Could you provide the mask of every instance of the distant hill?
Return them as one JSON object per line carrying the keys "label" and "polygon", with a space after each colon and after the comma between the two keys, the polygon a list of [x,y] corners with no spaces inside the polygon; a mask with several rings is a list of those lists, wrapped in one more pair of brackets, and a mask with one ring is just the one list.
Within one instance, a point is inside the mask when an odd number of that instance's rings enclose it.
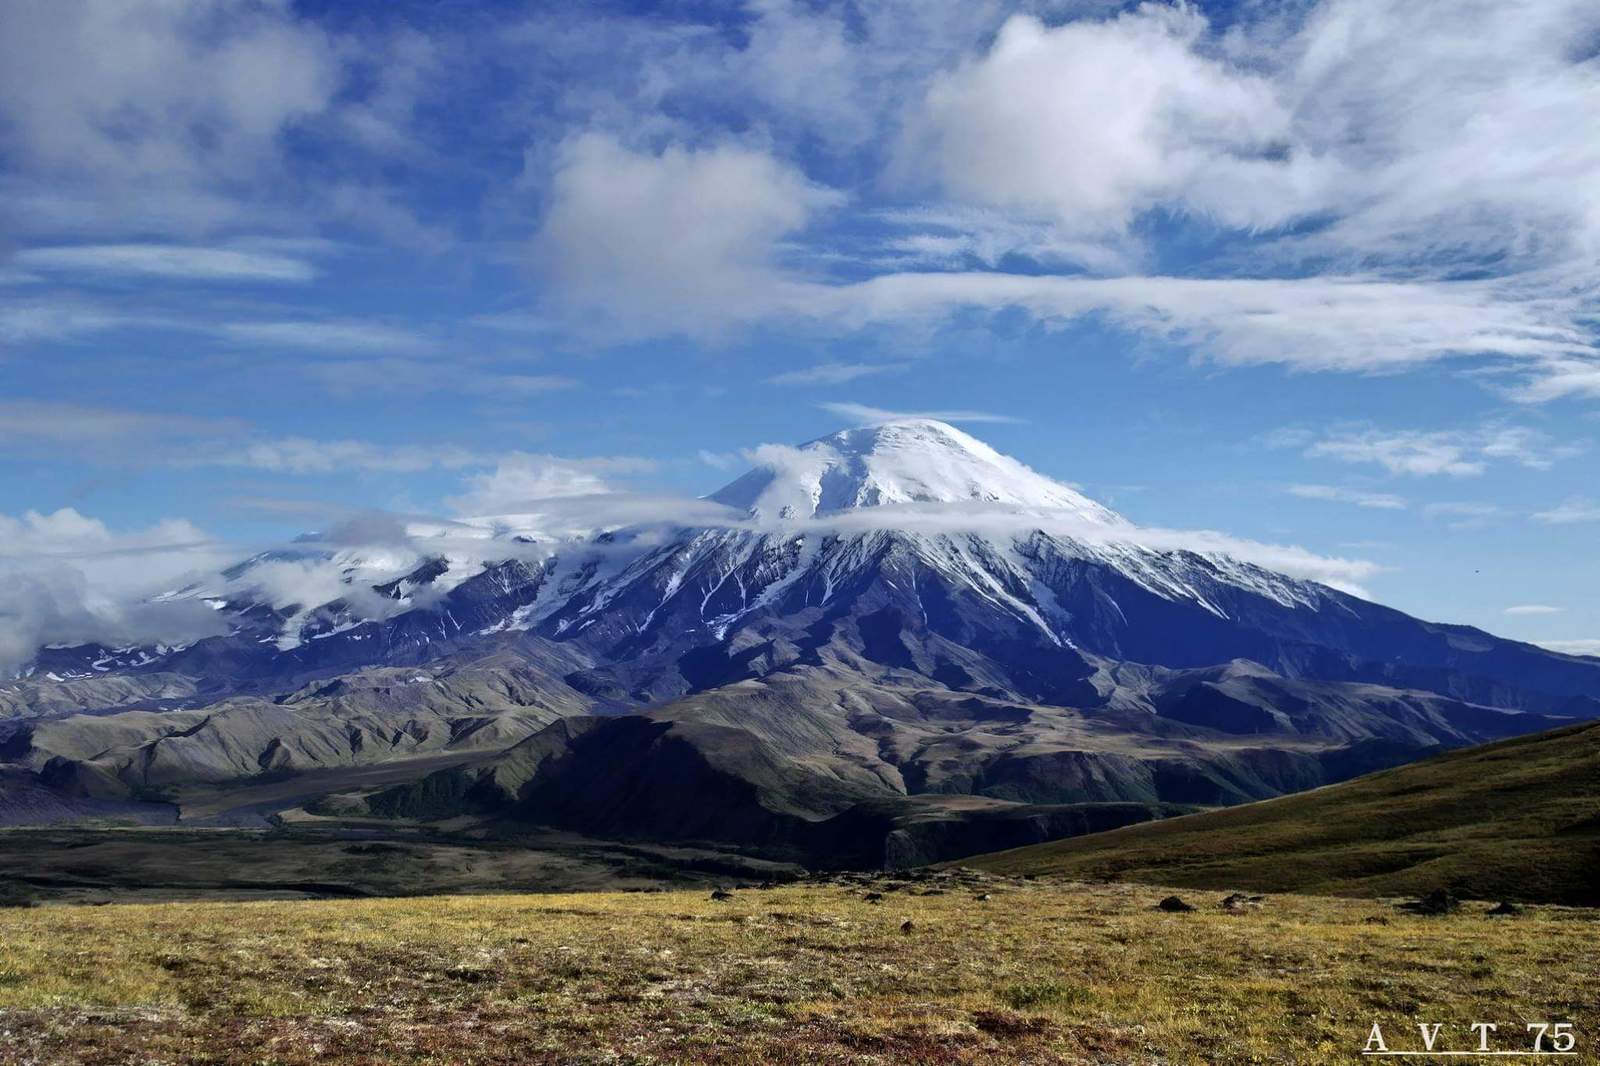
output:
{"label": "distant hill", "polygon": [[1600,724],[1589,723],[1463,750],[1305,793],[968,859],[965,864],[997,872],[1136,881],[1182,886],[1369,896],[1418,894],[1442,887],[1468,897],[1600,906]]}

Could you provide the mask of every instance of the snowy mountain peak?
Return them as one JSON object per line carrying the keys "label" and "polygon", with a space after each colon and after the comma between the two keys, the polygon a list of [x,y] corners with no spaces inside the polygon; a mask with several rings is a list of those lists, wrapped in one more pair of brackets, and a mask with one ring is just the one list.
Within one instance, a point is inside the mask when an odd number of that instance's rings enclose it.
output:
{"label": "snowy mountain peak", "polygon": [[755,450],[756,467],[708,498],[765,518],[804,518],[865,507],[917,503],[988,503],[1029,510],[1066,511],[1078,517],[1104,523],[1120,521],[1114,513],[1067,486],[1046,477],[950,425],[931,419],[904,419],[838,432],[797,447],[767,445]]}

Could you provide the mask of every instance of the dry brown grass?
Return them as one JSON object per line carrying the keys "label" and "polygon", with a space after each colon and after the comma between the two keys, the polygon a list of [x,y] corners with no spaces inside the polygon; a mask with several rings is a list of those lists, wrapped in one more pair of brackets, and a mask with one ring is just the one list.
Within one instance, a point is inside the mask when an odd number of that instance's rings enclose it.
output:
{"label": "dry brown grass", "polygon": [[858,1061],[862,1062],[1353,1063],[1375,1019],[1396,1033],[1422,1019],[1460,1026],[1483,1019],[1520,1032],[1525,1021],[1575,1021],[1589,1063],[1600,1000],[1600,924],[1592,912],[1535,907],[1517,918],[1486,918],[1479,906],[1445,919],[1410,916],[1383,902],[1280,896],[1245,914],[1223,912],[1216,893],[1185,892],[1196,913],[1159,913],[1157,888],[1002,881],[979,884],[916,882],[866,903],[867,885],[803,885],[739,892],[719,903],[702,893],[534,895],[343,901],[129,905],[0,911],[0,1062],[401,1063]]}

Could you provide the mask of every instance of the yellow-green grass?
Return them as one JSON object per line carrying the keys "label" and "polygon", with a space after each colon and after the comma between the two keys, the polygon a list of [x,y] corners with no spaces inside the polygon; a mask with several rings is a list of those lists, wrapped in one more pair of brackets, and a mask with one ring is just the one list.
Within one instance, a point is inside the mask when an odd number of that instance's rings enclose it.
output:
{"label": "yellow-green grass", "polygon": [[523,895],[364,900],[47,907],[0,911],[0,1062],[338,1063],[397,1062],[829,1062],[1354,1063],[1375,1020],[1385,1026],[1392,1047],[1415,1044],[1415,1022],[1440,1022],[1461,1046],[1472,1021],[1491,1021],[1520,1040],[1525,1022],[1573,1021],[1583,1036],[1579,1061],[1591,1062],[1600,993],[1600,933],[1593,912],[1539,907],[1513,918],[1488,918],[1480,905],[1446,918],[1413,917],[1379,901],[1280,896],[1241,914],[1222,910],[1216,893],[1187,893],[1195,913],[1158,912],[1159,890],[1136,886],[1007,881],[973,884],[948,880],[906,886],[810,884],[738,892],[722,903],[702,893]]}
{"label": "yellow-green grass", "polygon": [[1084,879],[1114,879],[1173,885],[1374,896],[1424,893],[1441,888],[1475,898],[1600,905],[1600,723],[1589,723],[1465,750],[1306,793],[963,860],[975,866],[1009,874],[1045,874]]}

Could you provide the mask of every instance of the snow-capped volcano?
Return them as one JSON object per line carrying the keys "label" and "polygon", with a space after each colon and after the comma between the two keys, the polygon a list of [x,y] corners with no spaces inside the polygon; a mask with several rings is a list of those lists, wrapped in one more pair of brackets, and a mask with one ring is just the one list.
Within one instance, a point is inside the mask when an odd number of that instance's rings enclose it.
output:
{"label": "snow-capped volcano", "polygon": [[1121,521],[1117,515],[1069,487],[1044,476],[952,426],[932,419],[906,419],[838,432],[795,448],[768,445],[757,451],[758,466],[710,496],[712,500],[763,518],[806,518],[855,508],[908,503],[946,504],[989,503],[1029,510],[1067,512],[1078,518],[1109,524]]}
{"label": "snow-capped volcano", "polygon": [[1561,715],[1600,715],[1600,665],[1460,627],[1429,624],[1331,587],[1139,526],[946,424],[917,419],[846,431],[800,446],[759,449],[756,468],[703,501],[573,499],[558,517],[578,532],[548,537],[550,514],[411,528],[375,547],[335,537],[260,556],[174,595],[202,599],[228,631],[178,648],[41,648],[28,676],[0,686],[0,714],[38,718],[0,745],[58,787],[93,797],[198,782],[219,788],[254,776],[410,760],[431,774],[444,754],[502,754],[472,786],[579,833],[767,845],[809,841],[832,862],[849,843],[824,826],[862,802],[965,793],[1024,803],[1229,803],[1311,786],[1455,745],[1547,728]]}
{"label": "snow-capped volcano", "polygon": [[[518,634],[563,647],[628,680],[617,685],[643,703],[670,696],[695,683],[674,664],[680,658],[772,643],[769,669],[815,662],[843,619],[872,616],[862,633],[907,625],[908,641],[950,644],[912,657],[920,670],[976,655],[962,670],[980,677],[980,660],[1035,677],[1052,658],[1079,653],[1170,668],[1198,668],[1244,657],[1299,677],[1426,682],[1452,694],[1519,707],[1555,708],[1585,690],[1593,667],[1571,670],[1546,653],[1508,647],[1485,634],[1428,626],[1330,587],[1136,526],[1100,504],[943,422],[919,418],[842,431],[797,447],[758,448],[755,468],[672,520],[593,521],[587,533],[552,539],[520,532],[528,521],[480,519],[430,530],[409,528],[401,546],[270,553],[173,595],[204,599],[229,628],[226,635],[166,651],[126,657],[147,672],[229,673],[236,679],[305,678],[373,664],[424,661]],[[98,648],[41,655],[37,669],[74,677],[113,673],[122,668]],[[1530,694],[1501,692],[1545,671]],[[608,497],[586,497],[570,506],[605,508]]]}

